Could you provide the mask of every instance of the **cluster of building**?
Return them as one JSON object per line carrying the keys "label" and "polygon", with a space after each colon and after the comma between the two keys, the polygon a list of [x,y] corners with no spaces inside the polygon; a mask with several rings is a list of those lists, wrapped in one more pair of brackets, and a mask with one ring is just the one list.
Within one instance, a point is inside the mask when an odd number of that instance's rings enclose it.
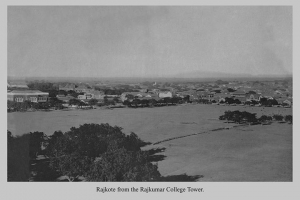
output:
{"label": "cluster of building", "polygon": [[[159,84],[155,83],[155,89],[149,89],[144,93],[145,85],[142,92],[130,92],[122,94],[121,97],[122,101],[129,99],[126,97],[132,95],[136,98],[142,99],[147,98],[153,98],[157,100],[157,98],[172,97],[179,97],[184,98],[188,96],[190,102],[199,102],[199,100],[205,100],[208,102],[217,102],[215,103],[225,102],[226,98],[230,98],[239,100],[242,104],[254,101],[259,102],[262,97],[268,100],[276,100],[280,104],[286,104],[291,106],[293,101],[292,94],[292,89],[291,85],[281,85],[280,83],[276,83],[276,81],[260,82],[230,82],[218,82],[202,83],[172,83],[167,85],[165,84]],[[148,84],[148,88],[152,88],[152,85]]]}
{"label": "cluster of building", "polygon": [[[112,89],[122,89],[126,91],[130,87],[130,91],[135,88],[134,92],[124,92],[119,95],[109,95],[99,88],[99,84],[94,84],[94,87],[87,84],[80,84],[77,86],[73,83],[62,84],[58,86],[58,90],[69,92],[72,91],[77,93],[77,99],[84,101],[95,99],[101,102],[104,98],[113,99],[117,98],[122,102],[136,98],[141,99],[153,99],[157,100],[168,97],[179,97],[184,98],[188,97],[190,102],[196,102],[200,100],[205,100],[209,102],[224,102],[226,98],[231,98],[238,99],[241,103],[245,103],[248,101],[259,101],[261,98],[274,99],[280,104],[285,103],[292,106],[292,87],[290,82],[286,83],[286,81],[273,81],[257,82],[259,81],[249,82],[245,81],[243,82],[237,81],[229,82],[219,81],[202,83],[190,83],[161,83],[151,82],[132,84],[105,84],[104,87]],[[33,102],[46,102],[49,97],[49,93],[36,90],[29,90],[24,83],[20,85],[21,90],[16,89],[19,85],[8,85],[8,88],[12,88],[12,90],[8,90],[8,100],[18,102],[22,102],[27,100]],[[67,103],[70,99],[74,99],[75,97],[69,94],[70,95],[57,95],[57,98]]]}

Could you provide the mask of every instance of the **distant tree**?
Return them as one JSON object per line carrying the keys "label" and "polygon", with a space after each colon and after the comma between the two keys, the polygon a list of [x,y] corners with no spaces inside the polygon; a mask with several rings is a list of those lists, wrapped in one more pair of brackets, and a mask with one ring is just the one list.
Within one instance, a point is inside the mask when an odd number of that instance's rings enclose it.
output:
{"label": "distant tree", "polygon": [[63,90],[59,90],[58,95],[64,95],[64,96],[68,95],[68,92]]}
{"label": "distant tree", "polygon": [[115,103],[119,103],[120,99],[118,97],[114,97],[113,100]]}
{"label": "distant tree", "polygon": [[218,118],[221,120],[226,120],[236,122],[234,123],[248,122],[249,124],[257,122],[256,113],[251,113],[244,111],[242,112],[237,110],[235,111],[225,111],[224,115],[222,115]]}
{"label": "distant tree", "polygon": [[135,107],[139,107],[138,106],[141,102],[141,100],[136,98],[137,99],[135,99],[131,102],[133,106],[134,105]]}
{"label": "distant tree", "polygon": [[176,97],[172,97],[170,101],[172,104],[178,104],[181,99],[182,98]]}
{"label": "distant tree", "polygon": [[126,99],[123,103],[123,105],[125,105],[129,107],[131,106],[131,102],[127,100]]}
{"label": "distant tree", "polygon": [[70,90],[67,92],[67,95],[69,95],[75,98],[78,98],[78,95],[84,95],[84,93],[77,93],[76,91]]}
{"label": "distant tree", "polygon": [[156,106],[157,102],[155,99],[150,99],[149,102],[149,106],[152,107]]}
{"label": "distant tree", "polygon": [[235,92],[237,90],[231,89],[233,88],[228,88],[227,91],[230,92]]}
{"label": "distant tree", "polygon": [[241,104],[241,101],[238,99],[234,99],[234,103],[237,104]]}
{"label": "distant tree", "polygon": [[130,100],[134,99],[134,95],[130,94],[128,94],[127,93],[126,98]]}
{"label": "distant tree", "polygon": [[293,119],[292,115],[286,115],[284,118],[285,121],[288,122],[293,123]]}
{"label": "distant tree", "polygon": [[164,105],[165,103],[167,106],[172,102],[170,97],[167,97],[163,98]]}
{"label": "distant tree", "polygon": [[52,83],[48,82],[47,82],[33,81],[35,82],[31,82],[26,85],[30,88],[28,89],[39,90],[45,92],[47,92],[51,90],[53,91],[54,90],[58,90],[58,86]]}
{"label": "distant tree", "polygon": [[258,104],[259,104],[259,102],[255,100],[251,100],[251,104],[255,105]]}
{"label": "distant tree", "polygon": [[268,100],[269,104],[274,105],[278,105],[278,103],[276,99],[270,99]]}
{"label": "distant tree", "polygon": [[142,99],[141,102],[142,106],[144,106],[148,107],[149,105],[149,100],[147,99]]}
{"label": "distant tree", "polygon": [[48,102],[51,108],[52,107],[56,109],[62,109],[65,107],[62,105],[64,102],[55,97],[51,98],[50,98]]}
{"label": "distant tree", "polygon": [[278,114],[274,114],[273,117],[274,120],[278,121],[282,121],[284,118],[282,115]]}
{"label": "distant tree", "polygon": [[183,99],[183,101],[188,102],[190,102],[190,95],[186,95]]}
{"label": "distant tree", "polygon": [[88,103],[90,105],[97,105],[98,101],[97,99],[90,99]]}
{"label": "distant tree", "polygon": [[79,105],[83,102],[78,99],[70,99],[69,101],[69,105]]}
{"label": "distant tree", "polygon": [[236,103],[235,102],[235,100],[233,98],[225,97],[225,103],[230,104]]}
{"label": "distant tree", "polygon": [[271,116],[263,115],[258,119],[258,121],[263,122],[272,121],[272,117]]}
{"label": "distant tree", "polygon": [[104,104],[107,105],[108,103],[108,97],[106,96],[104,96]]}

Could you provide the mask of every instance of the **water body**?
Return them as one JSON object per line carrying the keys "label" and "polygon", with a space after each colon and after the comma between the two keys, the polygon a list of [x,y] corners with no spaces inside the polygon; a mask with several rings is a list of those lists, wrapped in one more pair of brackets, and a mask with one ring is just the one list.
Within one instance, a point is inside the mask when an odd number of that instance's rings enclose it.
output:
{"label": "water body", "polygon": [[174,106],[154,108],[140,108],[136,109],[124,108],[109,110],[104,109],[84,110],[41,112],[11,113],[7,113],[8,121],[8,128],[14,136],[34,131],[41,131],[51,136],[55,130],[67,131],[72,127],[77,127],[82,124],[87,123],[106,123],[123,127],[125,133],[135,132],[139,137],[145,141],[153,143],[167,139],[201,132],[205,133],[168,141],[153,146],[151,145],[144,148],[165,148],[166,150],[162,153],[165,157],[163,161],[158,162],[158,169],[163,176],[185,174],[190,176],[201,175],[205,176],[198,181],[292,181],[292,125],[288,124],[280,124],[276,122],[268,126],[247,126],[240,128],[210,132],[204,131],[215,129],[226,126],[233,126],[233,124],[227,124],[217,118],[227,110],[244,110],[250,112],[255,113],[259,116],[262,114],[292,114],[292,109],[282,108],[271,108],[249,107],[230,106],[202,105],[196,105]]}
{"label": "water body", "polygon": [[80,110],[62,111],[55,111],[45,112],[41,111],[33,112],[23,112],[7,113],[8,123],[8,130],[11,131],[13,135],[21,135],[25,133],[36,131],[41,131],[48,135],[52,134],[56,131],[60,130],[64,132],[68,131],[72,127],[78,127],[83,124],[88,123],[109,123],[110,125],[122,127],[124,132],[127,133],[134,132],[141,137],[141,138],[150,142],[155,142],[170,137],[180,136],[186,134],[191,134],[220,127],[224,127],[223,121],[218,120],[218,117],[223,114],[225,110],[235,110],[239,109],[258,113],[258,117],[261,113],[268,114],[278,113],[285,114],[291,114],[293,109],[277,108],[245,107],[239,106],[228,106],[206,105],[197,104],[197,105],[170,106],[166,107],[146,108],[139,108],[135,109],[131,108],[119,108],[111,110],[107,109]]}

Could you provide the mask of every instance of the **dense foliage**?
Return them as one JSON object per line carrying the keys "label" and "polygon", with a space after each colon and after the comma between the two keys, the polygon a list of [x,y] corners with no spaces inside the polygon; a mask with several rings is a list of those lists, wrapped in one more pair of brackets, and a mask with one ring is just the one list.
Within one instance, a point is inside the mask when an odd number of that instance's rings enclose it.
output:
{"label": "dense foliage", "polygon": [[269,122],[273,120],[278,121],[282,121],[284,120],[286,122],[292,123],[292,115],[289,115],[283,116],[279,114],[275,114],[272,116],[262,115],[262,116],[258,118],[256,117],[256,113],[250,113],[245,111],[241,111],[235,110],[237,111],[225,111],[224,115],[222,115],[218,118],[221,120],[225,120],[230,121],[237,123],[247,123],[252,124]]}
{"label": "dense foliage", "polygon": [[232,121],[236,123],[253,123],[257,122],[256,114],[255,113],[251,113],[244,111],[242,112],[237,110],[235,111],[225,111],[224,115],[222,115],[218,118],[221,120],[225,120]]}
{"label": "dense foliage", "polygon": [[[77,128],[73,127],[69,131],[64,133],[57,131],[52,135],[48,137],[41,132],[36,132],[25,134],[19,137],[13,137],[9,131],[8,134],[8,181],[28,181],[31,176],[30,172],[32,163],[36,164],[38,156],[43,156],[46,167],[39,172],[41,174],[50,174],[46,171],[56,172],[58,176],[64,176],[70,181],[77,181],[82,177],[87,181],[150,181],[157,180],[161,177],[156,165],[152,164],[149,153],[141,150],[141,147],[146,144],[134,133],[127,135],[122,132],[122,128],[115,126],[114,127],[107,124],[84,124]],[[22,163],[22,167],[18,164]]]}
{"label": "dense foliage", "polygon": [[33,81],[35,82],[31,82],[26,85],[30,88],[29,89],[44,91],[42,92],[44,92],[52,90],[58,90],[58,85],[53,83],[47,82]]}

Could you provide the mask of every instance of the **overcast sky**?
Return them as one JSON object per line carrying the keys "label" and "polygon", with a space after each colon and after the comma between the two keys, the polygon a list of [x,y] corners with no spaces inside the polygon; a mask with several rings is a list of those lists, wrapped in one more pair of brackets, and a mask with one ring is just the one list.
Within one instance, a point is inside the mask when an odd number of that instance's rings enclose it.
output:
{"label": "overcast sky", "polygon": [[230,73],[248,73],[253,75],[282,74],[292,73],[292,7],[282,7],[278,6],[266,7],[241,6],[225,7],[195,6],[140,6],[116,6],[112,7],[102,6],[77,7],[55,6],[18,6],[20,7],[10,6],[8,10],[8,76],[27,77],[31,76],[54,77],[58,76],[77,77],[129,77],[134,76],[157,77],[172,76],[180,74],[202,71]]}

